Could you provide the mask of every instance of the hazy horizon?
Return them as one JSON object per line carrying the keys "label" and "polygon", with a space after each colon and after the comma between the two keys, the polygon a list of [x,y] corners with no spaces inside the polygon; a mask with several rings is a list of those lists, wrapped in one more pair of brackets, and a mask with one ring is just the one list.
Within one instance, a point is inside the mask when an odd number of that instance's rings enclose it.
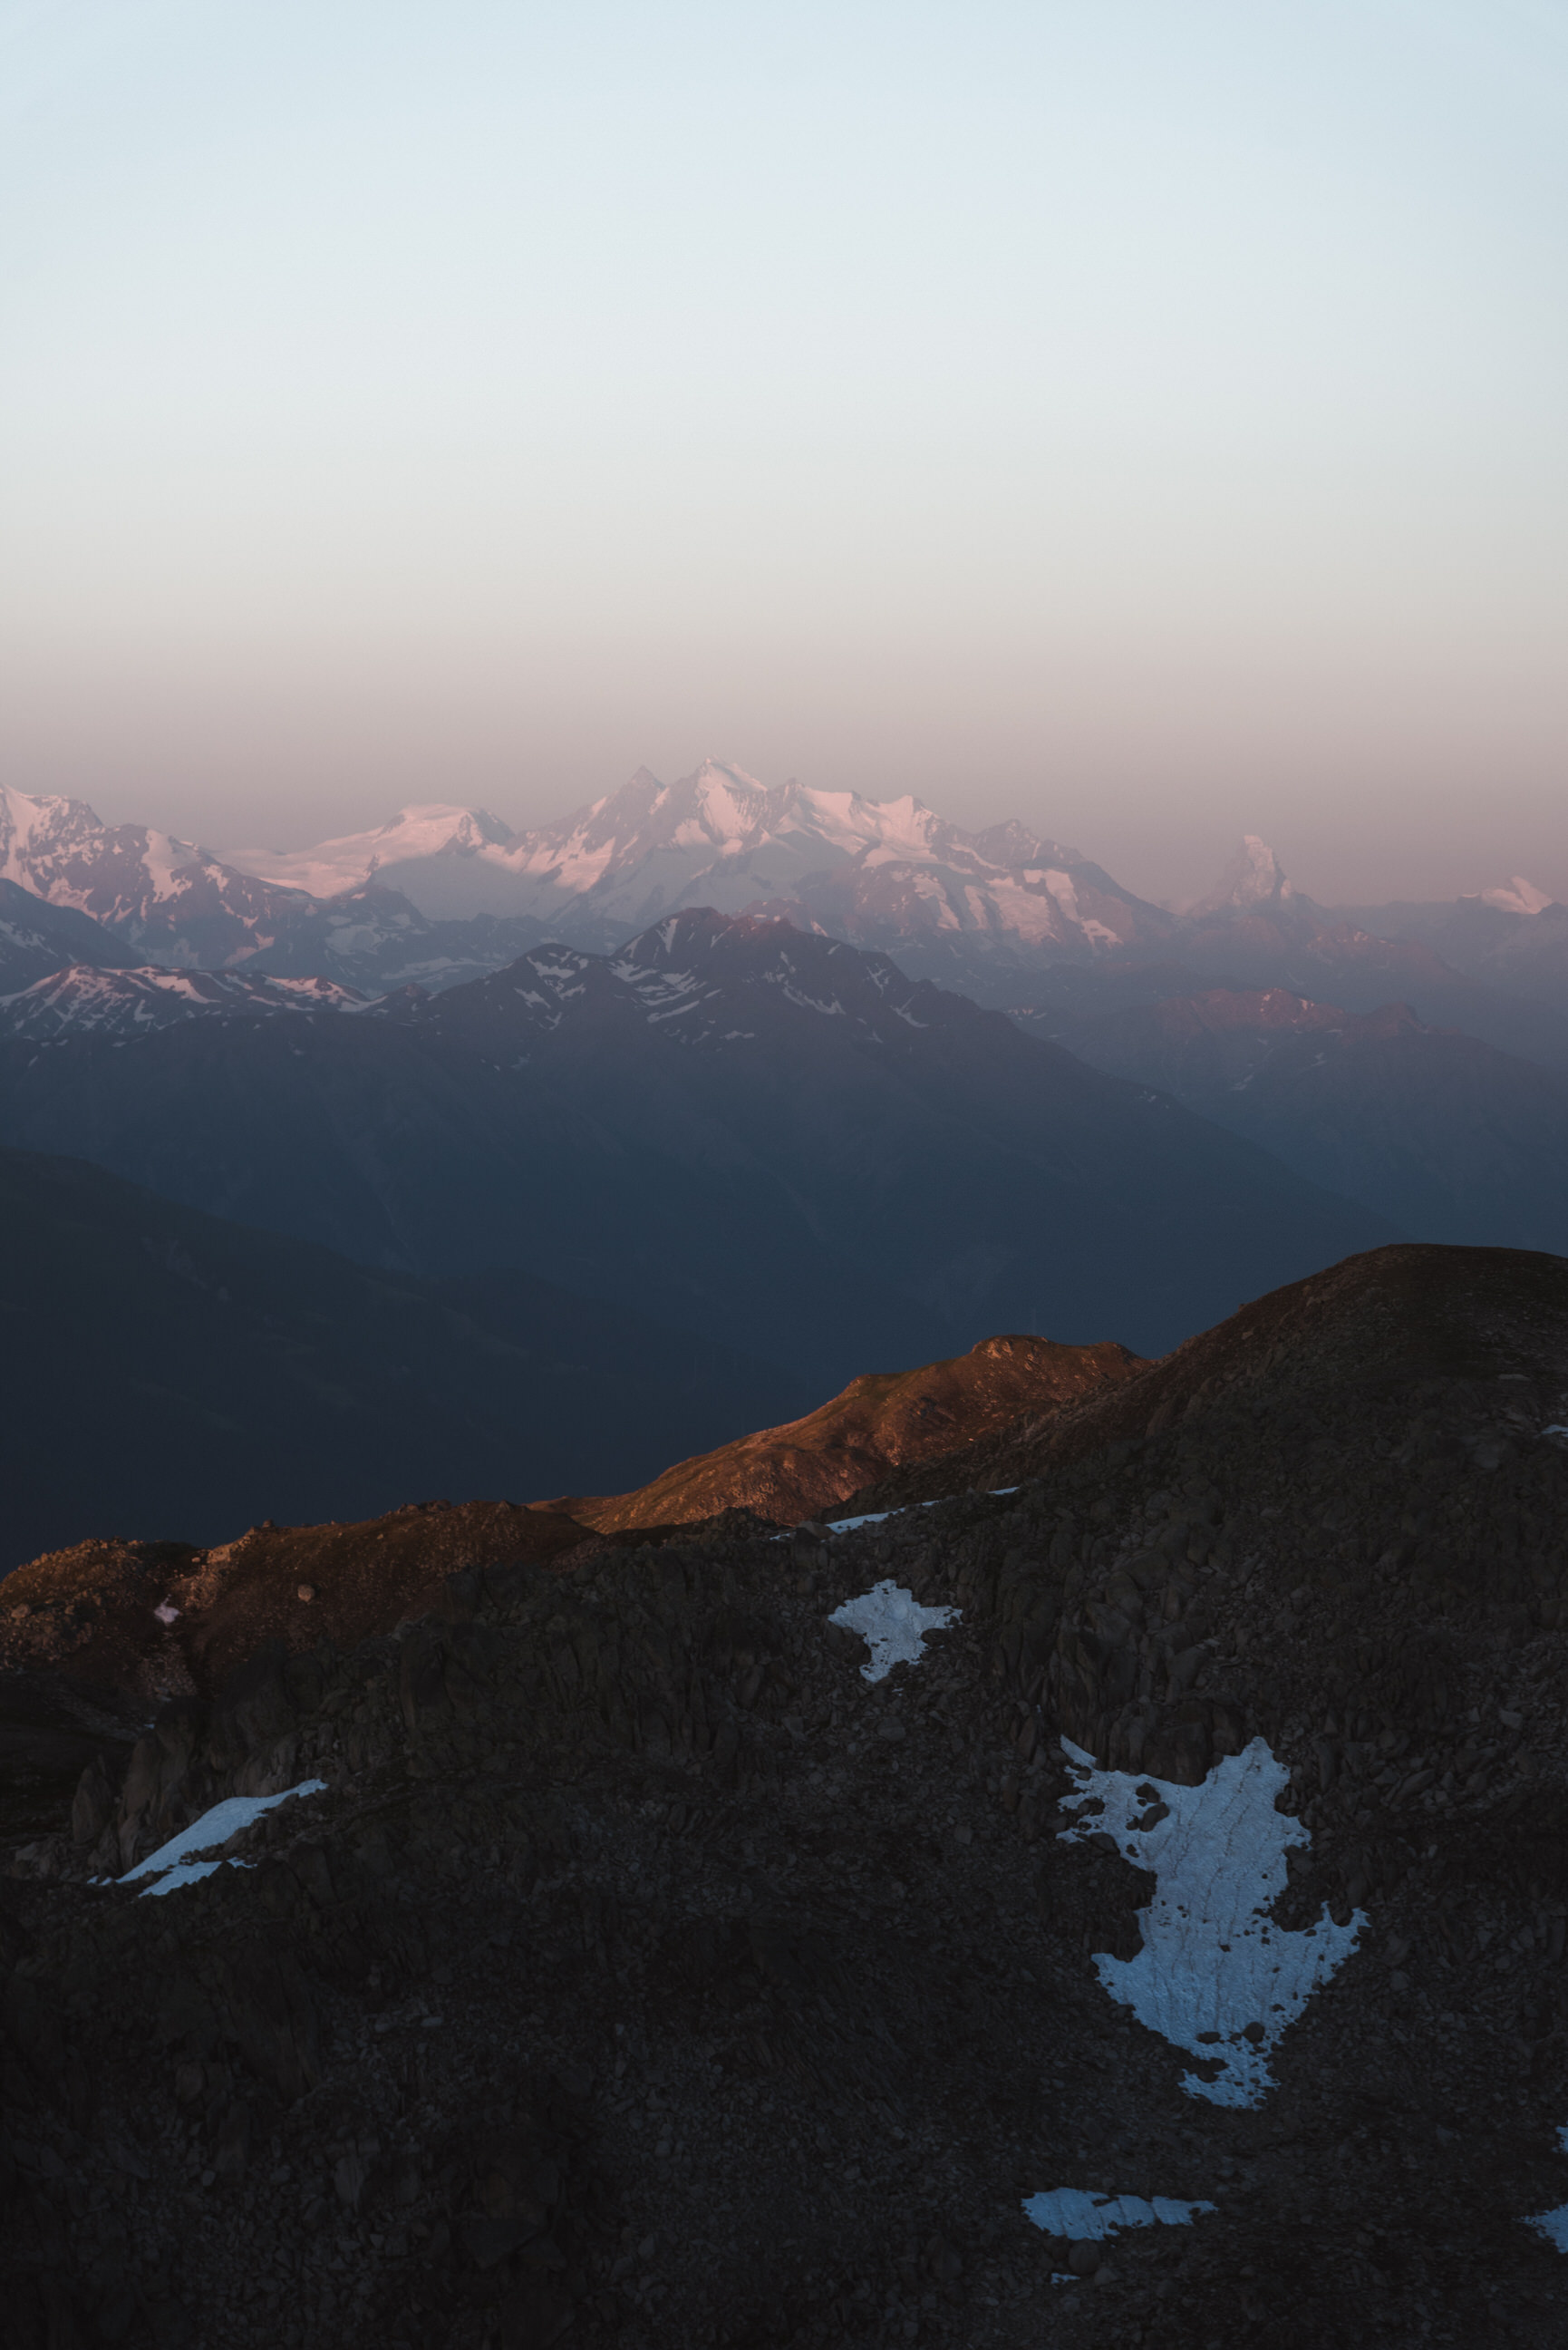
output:
{"label": "hazy horizon", "polygon": [[410,798],[483,804],[522,828],[616,788],[640,764],[672,781],[711,752],[769,780],[919,798],[971,827],[1011,816],[1074,844],[1144,896],[1182,898],[1208,887],[1243,830],[1269,838],[1299,887],[1326,902],[1450,896],[1521,873],[1566,898],[1568,414],[1568,23],[1526,0],[1329,0],[1308,15],[1235,1],[806,10],[765,22],[686,0],[655,17],[617,1],[567,9],[216,0],[0,0],[0,268],[10,344],[0,406],[0,775],[213,845],[296,846],[376,823]]}

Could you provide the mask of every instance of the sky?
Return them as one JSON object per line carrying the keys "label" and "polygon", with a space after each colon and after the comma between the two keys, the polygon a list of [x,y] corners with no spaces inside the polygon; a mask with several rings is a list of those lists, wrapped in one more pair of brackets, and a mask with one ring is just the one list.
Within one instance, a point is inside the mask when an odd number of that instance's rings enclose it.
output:
{"label": "sky", "polygon": [[1568,8],[1541,0],[975,0],[760,9],[598,0],[0,0],[0,778],[209,841],[289,847],[379,819],[410,797],[477,803],[525,825],[614,788],[640,763],[673,778],[711,754],[774,781],[919,795],[961,823],[1022,816],[1156,898],[1201,889],[1243,829],[1265,834],[1300,884],[1324,899],[1452,894],[1521,870],[1568,898]]}

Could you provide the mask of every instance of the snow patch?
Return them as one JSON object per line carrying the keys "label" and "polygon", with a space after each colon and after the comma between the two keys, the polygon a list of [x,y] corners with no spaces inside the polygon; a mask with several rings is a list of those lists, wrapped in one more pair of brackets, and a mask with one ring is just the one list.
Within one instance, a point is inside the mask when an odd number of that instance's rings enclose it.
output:
{"label": "snow patch", "polygon": [[1108,1832],[1127,1858],[1156,1875],[1155,1896],[1138,1916],[1144,1948],[1129,1961],[1096,1953],[1096,1969],[1109,1996],[1132,2009],[1141,2022],[1214,2071],[1211,2077],[1190,2072],[1182,2084],[1189,2094],[1225,2106],[1254,2106],[1275,2084],[1266,2059],[1277,2040],[1350,1954],[1367,1918],[1359,1909],[1343,1929],[1324,1909],[1317,1923],[1297,1933],[1279,1928],[1265,1913],[1287,1884],[1286,1850],[1311,1843],[1310,1831],[1274,1805],[1290,1775],[1260,1737],[1239,1755],[1224,1757],[1197,1788],[1096,1767],[1093,1757],[1064,1738],[1061,1743],[1078,1785],[1064,1804],[1095,1809],[1060,1833],[1062,1841]]}
{"label": "snow patch", "polygon": [[1075,2189],[1059,2189],[1027,2198],[1022,2207],[1026,2216],[1044,2232],[1075,2241],[1101,2241],[1122,2228],[1189,2224],[1198,2214],[1214,2211],[1217,2208],[1210,2200],[1181,2201],[1158,2196],[1149,2200],[1133,2196],[1110,2197]]}
{"label": "snow patch", "polygon": [[1514,875],[1507,885],[1484,889],[1480,894],[1482,902],[1501,910],[1533,918],[1553,901],[1549,894],[1522,876]]}
{"label": "snow patch", "polygon": [[291,1798],[326,1791],[327,1783],[317,1777],[270,1796],[232,1797],[220,1802],[116,1881],[123,1884],[150,1876],[162,1880],[147,1886],[144,1894],[165,1894],[182,1884],[197,1881],[223,1865],[218,1861],[195,1861],[191,1856],[219,1846],[269,1811]]}
{"label": "snow patch", "polygon": [[[1568,2254],[1568,2203],[1550,2210],[1528,2216],[1524,2223],[1546,2237],[1559,2251]],[[1557,2131],[1558,2146],[1564,2154],[1568,2154],[1568,2126],[1561,2126]]]}
{"label": "snow patch", "polygon": [[868,1643],[870,1660],[860,1668],[863,1679],[873,1682],[885,1678],[896,1662],[920,1662],[925,1635],[959,1620],[961,1611],[952,1607],[925,1607],[915,1600],[912,1592],[886,1579],[864,1595],[845,1603],[829,1616],[828,1622],[859,1633]]}
{"label": "snow patch", "polygon": [[1564,2205],[1549,2211],[1529,2216],[1526,2223],[1546,2237],[1561,2253],[1568,2253],[1568,2205]]}
{"label": "snow patch", "polygon": [[[892,1517],[905,1513],[903,1508],[859,1515],[831,1522],[826,1528],[830,1534],[854,1531],[863,1526],[881,1523]],[[926,1509],[941,1506],[943,1503],[959,1497],[955,1496],[941,1496],[915,1504],[904,1506]],[[1018,1491],[1015,1487],[991,1490],[991,1497],[999,1498]]]}

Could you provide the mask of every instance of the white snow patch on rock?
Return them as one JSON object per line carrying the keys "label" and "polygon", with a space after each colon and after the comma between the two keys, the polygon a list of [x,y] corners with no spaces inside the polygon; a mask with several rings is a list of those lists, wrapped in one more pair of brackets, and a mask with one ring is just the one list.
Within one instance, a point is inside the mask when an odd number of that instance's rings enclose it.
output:
{"label": "white snow patch on rock", "polygon": [[[854,1531],[867,1525],[883,1523],[889,1518],[905,1513],[903,1509],[862,1514],[828,1523],[826,1529],[830,1535]],[[951,1496],[942,1496],[906,1507],[928,1509],[942,1505],[943,1502],[955,1498]],[[1015,1487],[992,1490],[992,1498],[1002,1497],[1019,1490]]]}
{"label": "white snow patch on rock", "polygon": [[165,1895],[182,1886],[199,1881],[215,1872],[223,1866],[251,1867],[255,1864],[232,1859],[226,1863],[216,1860],[181,1862],[143,1888],[141,1898]]}
{"label": "white snow patch on rock", "polygon": [[1032,2222],[1047,2233],[1076,2241],[1102,2240],[1121,2229],[1162,2224],[1189,2224],[1198,2214],[1214,2211],[1217,2206],[1207,2200],[1187,2202],[1157,2196],[1150,2200],[1133,2196],[1111,2197],[1076,2189],[1060,2189],[1026,2198],[1022,2208]]}
{"label": "white snow patch on rock", "polygon": [[222,1864],[216,1860],[199,1862],[190,1856],[222,1845],[271,1809],[291,1798],[325,1791],[327,1783],[317,1777],[271,1796],[231,1797],[213,1806],[156,1851],[143,1859],[117,1881],[124,1884],[149,1876],[161,1880],[147,1886],[145,1893],[161,1895],[210,1875]]}
{"label": "white snow patch on rock", "polygon": [[1078,1784],[1065,1804],[1096,1807],[1061,1833],[1064,1841],[1108,1832],[1127,1858],[1156,1876],[1155,1896],[1138,1914],[1144,1948],[1129,1961],[1096,1953],[1096,1967],[1105,1989],[1147,2026],[1218,2073],[1187,2074],[1187,2093],[1223,2106],[1253,2106],[1275,2085],[1267,2060],[1273,2044],[1349,1955],[1367,1918],[1359,1909],[1345,1927],[1335,1926],[1325,1908],[1315,1925],[1295,1933],[1273,1924],[1265,1913],[1287,1882],[1286,1848],[1311,1843],[1309,1830],[1274,1807],[1289,1774],[1260,1737],[1239,1755],[1223,1758],[1197,1788],[1096,1768],[1094,1758],[1064,1739],[1061,1742]]}
{"label": "white snow patch on rock", "polygon": [[873,1682],[884,1678],[897,1662],[919,1663],[926,1634],[958,1621],[961,1611],[952,1607],[927,1607],[917,1602],[909,1590],[885,1579],[867,1593],[843,1604],[826,1620],[858,1633],[868,1642],[870,1660],[861,1668],[862,1678]]}
{"label": "white snow patch on rock", "polygon": [[[1528,2216],[1525,2223],[1548,2238],[1561,2252],[1568,2253],[1568,2203],[1550,2210]],[[1557,2132],[1559,2148],[1568,2155],[1568,2126],[1560,2126]]]}
{"label": "white snow patch on rock", "polygon": [[1530,2216],[1526,2223],[1546,2237],[1561,2253],[1568,2253],[1568,2203],[1552,2210]]}

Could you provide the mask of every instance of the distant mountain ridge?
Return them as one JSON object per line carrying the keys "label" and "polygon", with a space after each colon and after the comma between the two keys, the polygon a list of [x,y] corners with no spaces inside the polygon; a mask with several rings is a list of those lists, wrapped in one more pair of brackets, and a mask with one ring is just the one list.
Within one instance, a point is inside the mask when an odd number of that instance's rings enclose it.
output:
{"label": "distant mountain ridge", "polygon": [[[787,783],[770,788],[738,767],[711,760],[672,785],[640,769],[622,788],[545,826],[517,833],[490,811],[441,802],[414,803],[381,825],[298,850],[216,852],[144,827],[103,825],[85,802],[6,793],[0,801],[0,869],[19,888],[86,925],[57,962],[152,964],[327,979],[363,993],[458,985],[550,939],[595,953],[610,952],[685,907],[786,914],[798,928],[897,955],[901,968],[998,1009],[1044,1011],[1077,972],[1091,987],[1128,968],[1185,967],[1196,985],[1288,990],[1364,1012],[1407,1001],[1426,1023],[1456,1027],[1552,1066],[1568,1066],[1568,911],[1523,876],[1444,906],[1325,909],[1295,889],[1264,840],[1248,835],[1214,889],[1179,914],[1143,900],[1076,850],[1012,820],[971,831],[950,823],[909,794],[885,802]],[[0,994],[46,975],[33,943],[7,941],[0,906]]]}
{"label": "distant mountain ridge", "polygon": [[232,860],[247,871],[317,889],[349,889],[374,881],[400,889],[429,913],[501,912],[540,921],[550,935],[597,951],[618,944],[680,907],[701,902],[734,914],[760,898],[797,901],[836,934],[863,944],[930,930],[1077,955],[1166,936],[1171,918],[1133,896],[1077,852],[1011,822],[971,833],[943,819],[909,795],[885,802],[787,783],[771,789],[741,769],[709,759],[692,775],[667,786],[643,767],[619,791],[535,830],[514,835],[487,812],[421,804],[377,829],[289,855],[236,850]]}
{"label": "distant mountain ridge", "polygon": [[1568,1077],[1465,1035],[1425,1024],[1403,1003],[1357,1014],[1280,991],[1220,990],[1080,1013],[1048,1024],[1056,1040],[1097,1068],[1170,1093],[1199,1114],[1257,1142],[1303,1175],[1372,1208],[1426,1241],[1522,1248],[1568,1254],[1568,1196],[1561,1174],[1568,1154]]}
{"label": "distant mountain ridge", "polygon": [[0,998],[9,995],[70,965],[111,969],[135,961],[134,953],[101,925],[72,908],[53,905],[11,879],[0,879]]}
{"label": "distant mountain ridge", "polygon": [[[644,1281],[660,1245],[649,1232],[640,1269],[606,1260],[607,1232],[628,1214],[592,1135],[624,1130],[635,1159],[657,1136],[658,1196],[685,1158],[707,1184],[715,1136],[749,1168],[762,1228],[780,1231],[765,1173],[796,1162],[798,1139],[753,1106],[742,1144],[731,1124],[758,1067],[776,1059],[781,1088],[818,1066],[825,1087],[847,1054],[896,1066],[901,1041],[925,1037],[928,1058],[971,1040],[1002,1081],[997,1018],[905,974],[891,959],[765,918],[690,910],[608,955],[548,944],[478,980],[432,994],[413,987],[369,1002],[332,982],[140,969],[67,968],[0,1004],[0,1035],[24,1060],[0,1066],[0,1129],[20,1143],[79,1151],[177,1195],[414,1270],[449,1267],[456,1233],[489,1232],[480,1254],[510,1262],[517,1249],[504,1189],[514,1179],[599,1295]],[[1064,967],[1077,997],[1014,1022],[1110,1076],[1178,1101],[1198,1118],[1256,1145],[1294,1175],[1423,1240],[1568,1250],[1561,1168],[1568,1149],[1568,1079],[1389,1002],[1359,1013],[1286,990],[1196,985],[1179,965]],[[798,1301],[769,1303],[742,1265],[752,1245],[714,1195],[717,1253],[689,1231],[683,1294],[644,1295],[643,1309],[682,1325],[700,1296],[725,1313],[742,1298],[793,1323]],[[911,1321],[892,1296],[914,1276],[863,1285],[858,1307],[892,1349],[917,1355],[964,1336],[950,1323]],[[794,1283],[826,1333],[872,1261],[858,1241],[837,1281],[801,1235],[815,1267],[798,1260]],[[583,1170],[580,1195],[546,1210],[528,1161],[528,1119]],[[202,1123],[195,1103],[225,1099],[248,1083],[294,1139],[278,1164],[269,1120],[244,1145],[239,1108]],[[168,1066],[137,1057],[124,1071],[93,1060],[91,1052],[178,1028],[205,1040]],[[1004,1285],[992,1298],[994,1323],[1047,1312],[1048,1288],[1024,1298]],[[406,1164],[410,1137],[429,1119],[439,1175]],[[928,1274],[954,1258],[954,1231],[927,1235]],[[827,1384],[847,1350],[800,1361],[801,1375]],[[218,1189],[188,1188],[214,1154],[228,1166]],[[1125,1118],[1109,1101],[1067,1109],[1068,1120]],[[799,1115],[831,1132],[836,1120],[806,1098]],[[328,1033],[345,1024],[374,1033],[360,1046]],[[907,1130],[904,1101],[888,1108],[889,1134]],[[1132,1155],[1165,1147],[1153,1122]],[[282,1025],[273,1048],[241,1034]],[[1241,940],[1256,951],[1255,910],[1241,921]],[[1026,1061],[1018,1081],[1029,1089],[1045,1074]],[[874,1167],[885,1154],[877,1139],[857,1144]],[[680,1136],[678,1100],[688,1103],[692,1133]],[[1267,903],[1292,903],[1270,880]]]}
{"label": "distant mountain ridge", "polygon": [[[34,1553],[130,1526],[199,1543],[228,1539],[264,1516],[317,1521],[388,1510],[414,1494],[457,1491],[522,1501],[549,1482],[653,1476],[677,1451],[728,1440],[764,1418],[805,1406],[812,1393],[755,1350],[680,1332],[512,1269],[431,1282],[371,1267],[289,1236],[202,1213],[75,1159],[0,1149],[0,1283],[10,1376],[0,1426],[0,1575]],[[110,1049],[119,1063],[140,1048]]]}
{"label": "distant mountain ridge", "polygon": [[770,789],[740,768],[711,760],[670,786],[641,768],[622,789],[549,825],[516,834],[487,811],[424,803],[379,827],[286,856],[239,850],[232,861],[265,879],[319,889],[395,889],[432,918],[486,910],[588,951],[606,952],[682,906],[786,915],[797,927],[895,954],[902,969],[1001,1009],[1042,1008],[1067,975],[1081,971],[1090,987],[1113,970],[1169,962],[1186,967],[1199,984],[1289,989],[1367,1013],[1392,1000],[1411,1003],[1424,1021],[1454,1026],[1552,1066],[1568,1066],[1568,913],[1522,876],[1449,906],[1327,909],[1295,889],[1269,845],[1247,835],[1215,887],[1179,914],[1138,898],[1076,850],[1013,821],[966,832],[909,795],[884,802],[787,784]]}
{"label": "distant mountain ridge", "polygon": [[409,983],[452,985],[507,961],[541,935],[538,924],[507,923],[484,916],[455,921],[433,920],[393,890],[368,882],[327,898],[263,880],[200,846],[144,826],[104,824],[87,802],[0,790],[0,994],[8,994],[68,964],[159,965],[173,970],[238,970],[280,977],[320,977],[371,993]]}
{"label": "distant mountain ridge", "polygon": [[94,1035],[128,1036],[206,1015],[255,1017],[312,1010],[346,1011],[363,1007],[369,999],[327,979],[265,976],[230,971],[171,970],[159,965],[107,970],[72,963],[0,1002],[0,1032],[20,1039],[42,1040]]}
{"label": "distant mountain ridge", "polygon": [[766,921],[695,910],[667,919],[611,956],[540,946],[504,970],[430,997],[413,990],[363,1009],[239,1017],[224,1003],[146,1033],[0,1041],[0,1139],[88,1159],[174,1199],[430,1278],[507,1264],[678,1329],[713,1331],[830,1393],[866,1367],[953,1356],[1001,1327],[1162,1351],[1222,1304],[1389,1233],[1386,1221],[1300,1181],[1272,1159],[1160,1097],[1103,1076],[998,1014],[905,975],[889,958]]}

